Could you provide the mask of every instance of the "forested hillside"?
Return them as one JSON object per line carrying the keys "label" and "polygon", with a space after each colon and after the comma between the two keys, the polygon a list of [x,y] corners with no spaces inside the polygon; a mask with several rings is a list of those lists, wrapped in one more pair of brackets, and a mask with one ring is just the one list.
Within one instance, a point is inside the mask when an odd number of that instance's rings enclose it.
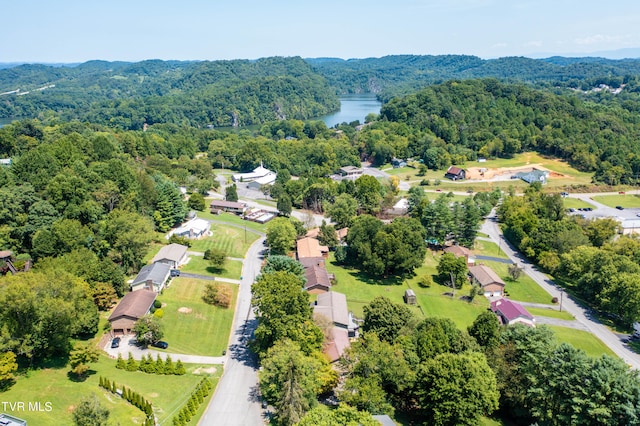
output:
{"label": "forested hillside", "polygon": [[75,119],[127,129],[142,129],[143,124],[170,123],[199,127],[212,126],[240,126],[263,123],[267,121],[286,118],[307,119],[329,113],[340,107],[334,90],[300,58],[276,58],[253,61],[244,60],[204,62],[150,61],[135,63],[92,61],[73,67],[55,67],[40,65],[24,65],[0,71],[0,117],[36,117],[50,109],[60,114],[64,120]]}
{"label": "forested hillside", "polygon": [[[581,100],[577,96],[557,95],[545,90],[533,89],[523,84],[505,84],[493,79],[454,81],[431,86],[415,94],[393,100],[382,107],[381,118],[405,127],[402,131],[409,134],[406,148],[401,153],[392,148],[387,149],[387,156],[396,155],[420,156],[432,169],[442,169],[453,163],[458,164],[481,157],[506,157],[525,150],[532,150],[565,159],[580,170],[595,172],[595,178],[608,184],[635,183],[640,176],[640,147],[637,142],[640,135],[640,118],[631,102],[629,110],[622,105],[611,104],[607,105]],[[384,149],[372,147],[369,151],[378,152]]]}
{"label": "forested hillside", "polygon": [[358,93],[369,92],[378,93],[382,100],[387,101],[393,97],[411,93],[430,84],[439,83],[452,79],[467,79],[493,77],[503,80],[518,81],[550,86],[577,87],[589,81],[618,85],[631,76],[640,76],[640,59],[612,60],[601,58],[571,58],[555,57],[544,59],[533,59],[521,57],[509,57],[485,60],[475,56],[459,55],[418,56],[414,55],[396,55],[379,58],[353,59],[323,58],[306,59],[321,74],[327,78],[332,86],[337,88],[340,93]]}

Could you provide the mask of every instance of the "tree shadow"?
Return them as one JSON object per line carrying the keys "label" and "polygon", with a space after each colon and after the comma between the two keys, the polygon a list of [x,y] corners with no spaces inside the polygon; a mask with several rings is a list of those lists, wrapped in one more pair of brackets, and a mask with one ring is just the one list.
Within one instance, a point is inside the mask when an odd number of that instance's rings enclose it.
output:
{"label": "tree shadow", "polygon": [[219,268],[211,266],[207,266],[206,269],[207,272],[212,274],[216,274],[219,275],[226,271],[225,268]]}
{"label": "tree shadow", "polygon": [[384,277],[374,276],[363,271],[351,265],[344,265],[332,260],[331,264],[346,271],[357,280],[364,283],[372,285],[386,285],[384,286],[402,285],[405,280],[416,275],[414,274],[407,274],[395,275]]}
{"label": "tree shadow", "polygon": [[68,379],[73,382],[77,383],[81,383],[85,381],[91,376],[95,375],[96,371],[91,369],[81,375],[78,375],[70,371],[67,374]]}

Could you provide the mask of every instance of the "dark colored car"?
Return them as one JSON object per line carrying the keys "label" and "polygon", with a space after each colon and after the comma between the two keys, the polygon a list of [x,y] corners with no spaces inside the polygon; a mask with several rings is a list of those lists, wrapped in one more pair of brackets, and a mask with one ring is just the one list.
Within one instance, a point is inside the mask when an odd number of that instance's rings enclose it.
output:
{"label": "dark colored car", "polygon": [[151,343],[151,347],[152,346],[157,348],[166,349],[168,348],[168,343],[164,341],[159,341]]}
{"label": "dark colored car", "polygon": [[171,269],[170,272],[170,276],[172,277],[176,277],[180,276],[180,270],[176,269]]}
{"label": "dark colored car", "polygon": [[615,208],[619,210],[623,210],[624,208],[621,206],[616,206]]}
{"label": "dark colored car", "polygon": [[111,348],[118,348],[120,344],[121,339],[120,337],[116,337],[112,340],[111,344]]}

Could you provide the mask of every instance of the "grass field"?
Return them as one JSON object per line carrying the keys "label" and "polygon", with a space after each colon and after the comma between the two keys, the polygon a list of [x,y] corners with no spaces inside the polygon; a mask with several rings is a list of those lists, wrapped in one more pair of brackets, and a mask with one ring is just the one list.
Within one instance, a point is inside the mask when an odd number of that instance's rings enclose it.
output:
{"label": "grass field", "polygon": [[233,279],[239,279],[242,274],[242,267],[243,263],[240,261],[227,259],[223,268],[221,269],[217,269],[210,266],[209,261],[204,259],[203,256],[191,255],[190,254],[188,263],[187,263],[181,267],[181,271],[186,272],[204,275],[208,275]]}
{"label": "grass field", "polygon": [[[232,305],[226,309],[206,304],[201,297],[207,281],[177,277],[172,284],[158,299],[164,304],[164,315],[162,319],[165,334],[164,339],[170,344],[170,352],[196,355],[219,356],[227,346],[233,319],[238,288],[232,284],[218,283],[229,286],[233,290]],[[179,312],[180,309],[187,312]]]}
{"label": "grass field", "polygon": [[628,194],[620,194],[616,195],[608,195],[596,196],[592,197],[593,200],[603,204],[607,206],[612,207],[621,206],[625,208],[640,208],[640,196],[636,195]]}
{"label": "grass field", "polygon": [[586,202],[580,199],[576,198],[568,198],[568,197],[563,199],[563,203],[565,208],[576,208],[574,209],[589,207],[593,207],[593,205]]}
{"label": "grass field", "polygon": [[531,313],[532,315],[537,316],[542,316],[560,319],[567,320],[574,320],[574,317],[569,313],[565,311],[561,312],[557,310],[549,308],[542,308],[526,307],[527,311]]}
{"label": "grass field", "polygon": [[202,239],[193,240],[190,250],[204,253],[207,249],[214,248],[220,249],[226,252],[228,257],[243,258],[251,244],[260,237],[256,234],[245,230],[241,228],[226,226],[223,224],[212,224],[211,229],[213,236]]}
{"label": "grass field", "polygon": [[575,347],[584,350],[589,356],[596,357],[606,354],[613,357],[617,357],[609,348],[596,337],[593,334],[586,331],[563,327],[555,326],[549,326],[554,332],[558,341],[569,343]]}
{"label": "grass field", "polygon": [[[250,221],[241,219],[243,218],[234,214],[224,212],[219,214],[213,214],[207,211],[203,212],[198,212],[198,216],[199,218],[232,224],[239,226],[244,228],[246,225],[247,229],[252,229],[256,231],[264,233],[265,231],[265,225]],[[212,199],[206,199],[206,203],[208,206]]]}
{"label": "grass field", "polygon": [[[107,377],[138,392],[151,402],[159,419],[161,424],[170,424],[172,416],[179,410],[204,375],[193,375],[195,369],[201,367],[211,368],[213,366],[185,365],[188,374],[181,376],[166,376],[152,375],[140,372],[128,372],[114,368],[116,361],[102,354],[99,361],[91,366],[90,374],[84,382],[71,381],[67,374],[69,367],[49,368],[29,371],[26,376],[19,376],[16,384],[2,395],[3,402],[39,402],[43,408],[48,401],[51,405],[52,411],[36,411],[32,410],[16,411],[6,409],[2,410],[25,420],[31,425],[46,426],[68,425],[73,424],[71,412],[83,397],[95,394],[99,399],[102,405],[110,411],[109,425],[122,425],[141,424],[143,419],[142,412],[120,398],[104,390],[98,386],[100,376]],[[212,377],[215,387],[221,374],[221,368],[215,365],[216,369]],[[209,402],[205,400],[204,407]]]}

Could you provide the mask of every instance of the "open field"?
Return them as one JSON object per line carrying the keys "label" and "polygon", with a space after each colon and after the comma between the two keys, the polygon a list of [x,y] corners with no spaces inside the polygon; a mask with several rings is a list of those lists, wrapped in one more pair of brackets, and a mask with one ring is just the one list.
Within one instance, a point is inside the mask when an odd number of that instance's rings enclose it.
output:
{"label": "open field", "polygon": [[[196,368],[207,369],[214,374],[211,378],[215,387],[222,372],[220,366],[185,365],[188,374],[181,376],[164,376],[148,374],[140,372],[127,372],[115,368],[115,360],[101,354],[99,361],[91,366],[90,373],[86,380],[81,382],[73,381],[66,375],[70,368],[63,366],[55,366],[29,371],[26,376],[19,376],[15,385],[3,394],[3,401],[11,402],[40,403],[43,411],[32,410],[14,411],[7,409],[2,410],[25,420],[31,425],[46,426],[68,425],[73,424],[71,412],[83,397],[95,394],[99,399],[102,405],[110,411],[110,425],[122,425],[141,424],[143,417],[142,412],[123,400],[98,386],[100,375],[138,392],[151,402],[159,419],[162,424],[170,424],[171,418],[182,406],[203,376],[192,374]],[[51,404],[52,411],[44,411],[47,401]],[[202,404],[206,406],[208,400]]]}
{"label": "open field", "polygon": [[[218,222],[223,222],[233,224],[242,227],[246,227],[255,230],[259,232],[265,232],[265,225],[250,221],[241,219],[243,218],[234,214],[224,212],[219,214],[212,214],[208,210],[203,212],[198,212],[197,215],[200,218],[208,220],[212,220]],[[208,198],[204,200],[207,206],[209,205],[212,199]]]}
{"label": "open field", "polygon": [[568,198],[568,197],[563,199],[563,203],[565,208],[575,208],[575,209],[588,207],[592,207],[594,206],[580,199],[576,198]]}
{"label": "open field", "polygon": [[243,258],[248,249],[253,242],[258,239],[258,235],[252,232],[246,231],[241,228],[226,226],[222,224],[213,223],[211,227],[212,236],[203,239],[193,240],[190,250],[204,253],[208,249],[215,248],[220,249],[226,252],[228,257]]}
{"label": "open field", "polygon": [[181,267],[181,271],[191,273],[203,275],[208,275],[239,280],[242,273],[242,262],[240,261],[227,259],[223,268],[221,269],[216,269],[210,265],[209,260],[205,260],[202,256],[190,255],[188,263],[187,263]]}
{"label": "open field", "polygon": [[227,348],[234,312],[238,289],[236,285],[223,283],[216,284],[229,286],[233,293],[231,306],[226,309],[206,304],[201,297],[207,281],[179,277],[174,279],[172,285],[158,298],[163,304],[164,315],[162,319],[165,335],[163,339],[169,343],[170,352],[175,353],[210,356],[218,356]]}
{"label": "open field", "polygon": [[[401,180],[408,180],[417,185],[423,179],[428,179],[433,187],[436,180],[441,181],[438,187],[444,191],[465,191],[469,189],[476,191],[491,190],[495,188],[506,189],[511,186],[520,191],[529,185],[518,179],[509,179],[510,175],[519,170],[529,169],[533,167],[550,171],[550,178],[544,188],[568,188],[574,185],[591,185],[592,174],[578,171],[562,160],[544,157],[534,152],[525,152],[510,158],[489,159],[482,163],[474,162],[458,165],[468,171],[473,177],[481,169],[487,169],[484,174],[486,178],[503,174],[503,180],[480,181],[471,179],[456,183],[444,178],[445,170],[436,171],[430,170],[423,176],[417,176],[419,170],[408,167],[385,170],[387,173],[398,176]],[[390,165],[383,165],[380,169],[388,169]]]}
{"label": "open field", "polygon": [[596,196],[592,197],[593,200],[605,205],[611,207],[621,206],[625,208],[640,208],[640,196],[636,195],[628,194],[619,194],[617,195],[608,195]]}
{"label": "open field", "polygon": [[559,342],[565,342],[569,343],[575,347],[584,350],[589,356],[596,357],[606,354],[613,357],[617,357],[608,347],[592,334],[586,331],[563,327],[555,326],[548,326],[554,331],[556,338]]}

